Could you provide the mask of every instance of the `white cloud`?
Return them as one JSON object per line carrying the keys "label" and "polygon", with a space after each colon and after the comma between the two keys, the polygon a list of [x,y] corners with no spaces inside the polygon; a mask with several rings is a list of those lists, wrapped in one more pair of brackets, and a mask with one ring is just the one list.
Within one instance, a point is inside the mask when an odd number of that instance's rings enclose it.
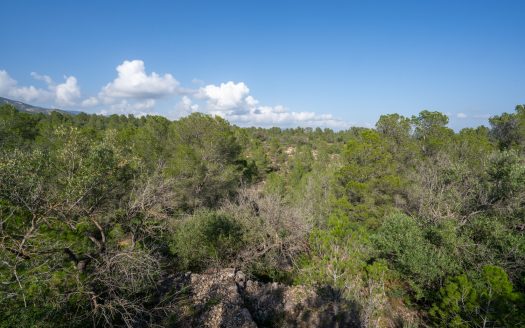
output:
{"label": "white cloud", "polygon": [[318,114],[314,112],[300,112],[290,111],[286,108],[280,105],[276,106],[260,106],[256,108],[251,108],[247,113],[239,114],[232,114],[220,115],[224,113],[217,112],[213,114],[221,116],[230,121],[243,126],[261,126],[268,127],[272,126],[293,127],[299,126],[320,127],[343,128],[347,128],[351,126],[350,124],[344,121],[337,119],[330,114]]}
{"label": "white cloud", "polygon": [[156,101],[153,99],[146,99],[146,100],[133,104],[132,107],[135,110],[139,110],[141,111],[153,109],[155,107]]}
{"label": "white cloud", "polygon": [[33,85],[28,87],[16,87],[11,89],[8,93],[8,97],[25,102],[36,102],[38,103],[47,102],[51,100],[53,96],[51,92],[47,90],[34,87]]}
{"label": "white cloud", "polygon": [[456,117],[459,119],[468,119],[473,120],[471,119],[478,120],[484,119],[484,120],[488,119],[493,115],[488,114],[472,113],[468,114],[461,112],[460,112],[456,114]]}
{"label": "white cloud", "polygon": [[196,95],[197,98],[206,100],[206,106],[205,111],[210,114],[220,116],[234,123],[245,126],[257,125],[258,126],[275,126],[277,125],[286,127],[299,126],[310,126],[314,127],[318,126],[340,128],[345,128],[351,126],[346,122],[335,118],[329,114],[317,114],[313,112],[298,112],[290,111],[282,105],[272,106],[260,105],[259,101],[249,94],[250,90],[244,82],[235,83],[231,81],[219,85],[208,85],[199,89]]}
{"label": "white cloud", "polygon": [[146,115],[156,104],[155,99],[175,94],[180,91],[178,87],[180,83],[170,74],[160,75],[154,72],[147,74],[143,60],[126,60],[116,67],[117,77],[112,81],[103,87],[97,96],[88,97],[81,102],[82,107],[99,107],[99,113],[106,114],[123,114]]}
{"label": "white cloud", "polygon": [[245,98],[250,92],[249,88],[242,82],[236,83],[230,81],[226,83],[222,83],[218,86],[214,85],[208,85],[199,89],[197,97],[208,99],[208,108],[209,108],[215,111],[226,111],[243,108],[245,104]]}
{"label": "white cloud", "polygon": [[146,72],[143,60],[135,60],[129,61],[125,60],[121,65],[117,66],[118,77],[103,88],[99,96],[107,102],[111,102],[106,98],[158,98],[175,93],[179,84],[171,74],[165,74],[161,76],[154,72],[148,75]]}
{"label": "white cloud", "polygon": [[42,75],[35,72],[31,72],[31,77],[32,77],[36,80],[42,81],[46,83],[48,85],[52,85],[53,83],[53,81],[51,77],[47,75]]}
{"label": "white cloud", "polygon": [[[201,86],[196,89],[183,89],[174,77],[169,73],[161,75],[154,72],[147,73],[143,60],[123,61],[116,69],[118,73],[117,78],[103,86],[98,94],[81,99],[81,94],[77,79],[73,76],[66,76],[64,83],[56,84],[49,76],[31,72],[33,79],[46,83],[47,88],[39,88],[32,86],[19,86],[16,80],[12,79],[6,71],[0,70],[0,95],[36,104],[46,104],[51,103],[67,107],[75,106],[92,107],[100,114],[130,114],[141,116],[155,113],[156,100],[163,97],[178,95],[182,96],[178,103],[169,105],[171,109],[166,116],[174,118],[186,115],[198,111],[220,116],[236,124],[243,126],[273,126],[290,127],[301,126],[343,128],[347,128],[351,125],[328,114],[319,114],[314,112],[298,111],[292,111],[282,105],[270,106],[262,103],[250,94],[250,90],[244,82],[236,82],[230,81],[216,85],[211,84],[205,85],[201,80],[194,80],[193,83]],[[458,113],[457,117],[462,118],[463,113]]]}
{"label": "white cloud", "polygon": [[192,114],[190,113],[198,112],[200,108],[199,104],[194,103],[194,102],[189,96],[185,95],[183,96],[182,96],[180,100],[175,106],[174,110],[170,111],[166,116],[171,119],[178,119],[185,116]]}
{"label": "white cloud", "polygon": [[187,95],[183,96],[179,102],[176,106],[176,111],[183,115],[198,111],[199,107],[199,105],[198,104],[194,104],[192,100]]}
{"label": "white cloud", "polygon": [[8,73],[4,70],[0,70],[0,94],[7,95],[8,92],[14,87],[16,87],[17,82],[10,77]]}
{"label": "white cloud", "polygon": [[6,71],[0,71],[0,95],[4,96],[25,102],[40,104],[52,103],[61,106],[72,106],[76,105],[76,101],[80,96],[80,89],[77,83],[77,79],[73,76],[65,77],[65,82],[61,84],[55,85],[52,79],[48,76],[32,72],[31,75],[34,79],[45,82],[47,86],[47,89],[39,88],[32,86],[19,86],[16,80],[12,79]]}
{"label": "white cloud", "polygon": [[4,70],[0,70],[0,95],[10,98],[14,98],[16,100],[20,100],[26,102],[45,102],[50,101],[53,97],[53,93],[49,90],[33,87],[35,86],[18,86],[17,81],[11,78],[8,73]]}
{"label": "white cloud", "polygon": [[246,104],[250,107],[254,107],[258,105],[259,101],[254,98],[251,96],[247,96],[245,99]]}
{"label": "white cloud", "polygon": [[116,112],[137,111],[143,111],[152,109],[155,105],[155,100],[153,99],[145,99],[147,100],[135,102],[126,100],[123,100],[115,104],[111,105],[111,109]]}
{"label": "white cloud", "polygon": [[55,90],[56,98],[56,103],[62,106],[72,106],[76,104],[76,100],[80,97],[80,91],[79,87],[77,83],[77,79],[73,76],[66,77],[65,82],[56,86]]}
{"label": "white cloud", "polygon": [[158,115],[151,110],[156,106],[156,101],[153,99],[135,100],[131,100],[123,99],[105,108],[98,111],[98,114],[105,115],[117,114],[121,114],[125,115],[130,114],[139,117],[147,115]]}
{"label": "white cloud", "polygon": [[99,101],[97,97],[90,97],[82,101],[81,105],[84,107],[93,107],[98,105],[99,103]]}

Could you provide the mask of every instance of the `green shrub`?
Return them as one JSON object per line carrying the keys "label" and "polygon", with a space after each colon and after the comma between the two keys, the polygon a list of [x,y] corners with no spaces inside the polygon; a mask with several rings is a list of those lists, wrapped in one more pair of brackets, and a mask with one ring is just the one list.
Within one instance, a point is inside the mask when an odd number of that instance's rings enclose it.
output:
{"label": "green shrub", "polygon": [[243,245],[243,229],[241,225],[229,216],[211,211],[200,211],[187,218],[181,223],[176,232],[171,247],[171,251],[178,256],[182,268],[187,269],[200,270],[215,264],[220,264],[232,259]]}
{"label": "green shrub", "polygon": [[310,253],[301,260],[300,267],[300,273],[297,279],[298,283],[329,285],[345,292],[352,292],[348,290],[358,286],[362,283],[360,277],[365,271],[367,262],[370,258],[370,253],[369,232],[362,226],[348,219],[344,214],[336,213],[329,217],[327,229],[314,229],[310,234],[309,247],[310,245]]}
{"label": "green shrub", "polygon": [[436,325],[451,327],[522,327],[525,323],[523,294],[513,291],[513,287],[506,273],[502,268],[495,266],[485,266],[481,273],[474,273],[470,275],[463,274],[450,279],[446,285],[439,290],[438,300],[429,311],[430,316]]}
{"label": "green shrub", "polygon": [[417,299],[427,296],[425,292],[432,289],[441,278],[457,272],[461,266],[454,254],[457,241],[454,230],[448,225],[444,225],[423,229],[414,218],[401,214],[396,214],[387,218],[374,237],[374,241],[380,256],[391,262],[393,268],[398,271],[411,287]]}

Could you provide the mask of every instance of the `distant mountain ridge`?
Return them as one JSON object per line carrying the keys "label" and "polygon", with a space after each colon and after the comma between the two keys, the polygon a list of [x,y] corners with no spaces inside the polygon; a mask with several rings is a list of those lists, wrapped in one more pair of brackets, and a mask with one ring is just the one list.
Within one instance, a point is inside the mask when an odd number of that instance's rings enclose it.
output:
{"label": "distant mountain ridge", "polygon": [[9,104],[13,106],[18,110],[23,112],[32,113],[40,113],[49,114],[54,111],[65,114],[75,115],[81,112],[77,111],[69,111],[58,109],[52,109],[35,106],[31,105],[18,101],[2,97],[0,97],[0,106],[5,104]]}

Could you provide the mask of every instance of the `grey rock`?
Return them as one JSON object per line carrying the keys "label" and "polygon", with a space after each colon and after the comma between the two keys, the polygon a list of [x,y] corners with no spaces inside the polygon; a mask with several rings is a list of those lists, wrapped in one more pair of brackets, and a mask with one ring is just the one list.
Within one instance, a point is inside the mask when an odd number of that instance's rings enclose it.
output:
{"label": "grey rock", "polygon": [[240,327],[244,328],[261,327],[358,327],[357,314],[352,306],[341,301],[336,301],[333,297],[320,295],[318,291],[311,287],[301,286],[289,286],[277,283],[261,283],[256,281],[248,280],[245,274],[234,269],[224,269],[201,274],[192,274],[189,280],[191,291],[191,302],[195,312],[191,326],[197,327],[224,328]]}

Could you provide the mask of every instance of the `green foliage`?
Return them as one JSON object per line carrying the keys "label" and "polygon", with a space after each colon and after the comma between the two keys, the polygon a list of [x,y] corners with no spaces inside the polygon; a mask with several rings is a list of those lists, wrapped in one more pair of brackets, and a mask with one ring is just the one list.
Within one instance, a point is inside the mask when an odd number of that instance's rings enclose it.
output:
{"label": "green foliage", "polygon": [[468,240],[471,240],[471,247],[464,257],[469,263],[469,267],[475,270],[480,270],[482,266],[492,264],[500,266],[512,274],[517,281],[525,271],[525,235],[515,233],[515,228],[505,220],[492,217],[481,216],[471,220],[463,229],[463,233]]}
{"label": "green foliage", "polygon": [[134,154],[143,159],[143,161],[152,171],[156,167],[158,163],[164,161],[172,156],[171,151],[172,146],[167,142],[170,131],[170,122],[166,119],[162,117],[147,117],[144,125],[138,129],[134,127],[130,127],[120,133],[125,134],[125,141],[129,142],[129,138],[133,138],[133,142],[132,145]]}
{"label": "green foliage", "polygon": [[419,140],[421,144],[421,148],[424,154],[428,156],[431,156],[435,154],[440,150],[446,148],[452,139],[454,133],[451,129],[446,127],[449,120],[447,116],[441,113],[424,110],[417,116],[411,117],[414,125],[414,137]]}
{"label": "green foliage", "polygon": [[470,275],[460,275],[450,279],[444,287],[440,289],[437,302],[433,305],[429,312],[431,317],[437,325],[451,327],[484,327],[488,326],[517,327],[525,324],[524,307],[524,295],[514,291],[506,273],[502,268],[495,266],[485,266],[481,272]]}
{"label": "green foliage", "polygon": [[13,149],[11,148],[21,147],[28,144],[34,140],[38,134],[36,127],[39,117],[40,116],[23,113],[18,113],[14,107],[10,105],[0,106],[0,147]]}
{"label": "green foliage", "polygon": [[490,186],[490,200],[492,203],[501,202],[511,205],[516,209],[522,205],[523,199],[523,195],[525,195],[525,163],[523,158],[519,156],[516,151],[503,151],[492,157],[490,165],[488,169],[488,178]]}
{"label": "green foliage", "polygon": [[525,243],[523,218],[525,214],[525,106],[519,105],[513,113],[490,118],[491,127],[466,128],[456,133],[447,127],[448,117],[438,112],[423,111],[410,119],[397,114],[382,115],[374,129],[357,128],[341,131],[316,128],[272,129],[234,127],[219,117],[195,114],[173,122],[161,117],[70,115],[54,112],[48,115],[20,113],[10,106],[0,106],[0,314],[0,326],[144,326],[162,321],[166,299],[160,299],[159,281],[177,270],[200,270],[220,266],[234,266],[257,278],[330,287],[336,296],[355,302],[364,326],[383,327],[419,323],[463,327],[523,325],[523,289],[525,285]]}
{"label": "green foliage", "polygon": [[478,169],[483,162],[478,159],[486,157],[495,150],[495,147],[490,139],[490,130],[483,126],[475,128],[463,128],[456,136],[456,151],[460,159],[467,162]]}
{"label": "green foliage", "polygon": [[358,132],[356,137],[347,142],[344,152],[343,165],[337,175],[341,188],[339,192],[341,195],[338,201],[338,206],[348,212],[352,218],[366,221],[371,225],[377,225],[377,221],[390,209],[396,196],[403,186],[403,181],[397,173],[397,165],[388,149],[385,139],[378,133],[372,130],[363,130]]}
{"label": "green foliage", "polygon": [[518,148],[522,150],[525,149],[525,105],[518,105],[515,109],[515,113],[504,113],[499,116],[494,116],[489,119],[489,121],[492,127],[491,132],[492,137],[497,141],[501,149]]}
{"label": "green foliage", "polygon": [[388,115],[381,115],[381,116],[376,124],[376,130],[394,141],[395,143],[400,144],[404,141],[410,137],[411,129],[411,122],[409,118],[406,118],[398,114],[390,114]]}
{"label": "green foliage", "polygon": [[183,118],[174,124],[171,131],[175,150],[172,158],[168,163],[168,174],[176,179],[176,187],[180,192],[180,202],[182,207],[194,209],[200,206],[212,207],[222,199],[232,195],[240,183],[243,171],[242,166],[245,162],[240,161],[241,150],[231,126],[221,118],[194,113],[187,117]]}
{"label": "green foliage", "polygon": [[454,226],[447,224],[424,228],[413,218],[402,214],[394,214],[386,219],[374,237],[374,241],[378,251],[378,255],[386,259],[391,263],[393,268],[402,274],[412,288],[416,298],[426,297],[425,291],[435,285],[443,277],[457,272],[460,268],[457,248],[460,244]]}
{"label": "green foliage", "polygon": [[184,220],[180,225],[175,233],[171,247],[172,252],[176,255],[182,269],[192,269],[197,270],[205,268],[209,266],[217,265],[224,261],[230,260],[243,245],[243,227],[237,222],[226,215],[210,211],[199,211]]}
{"label": "green foliage", "polygon": [[334,287],[340,290],[344,293],[350,293],[352,287],[358,287],[361,283],[361,279],[360,275],[367,266],[367,262],[370,256],[371,251],[368,231],[361,225],[355,223],[348,220],[342,213],[334,214],[329,218],[327,229],[314,229],[310,236],[310,242],[311,252],[310,256],[304,258],[301,265],[301,273],[298,278],[298,282],[314,284],[326,284]]}
{"label": "green foliage", "polygon": [[273,173],[268,174],[266,181],[265,190],[266,190],[271,194],[283,196],[286,194],[286,182],[283,176],[280,175],[276,173],[272,172]]}

